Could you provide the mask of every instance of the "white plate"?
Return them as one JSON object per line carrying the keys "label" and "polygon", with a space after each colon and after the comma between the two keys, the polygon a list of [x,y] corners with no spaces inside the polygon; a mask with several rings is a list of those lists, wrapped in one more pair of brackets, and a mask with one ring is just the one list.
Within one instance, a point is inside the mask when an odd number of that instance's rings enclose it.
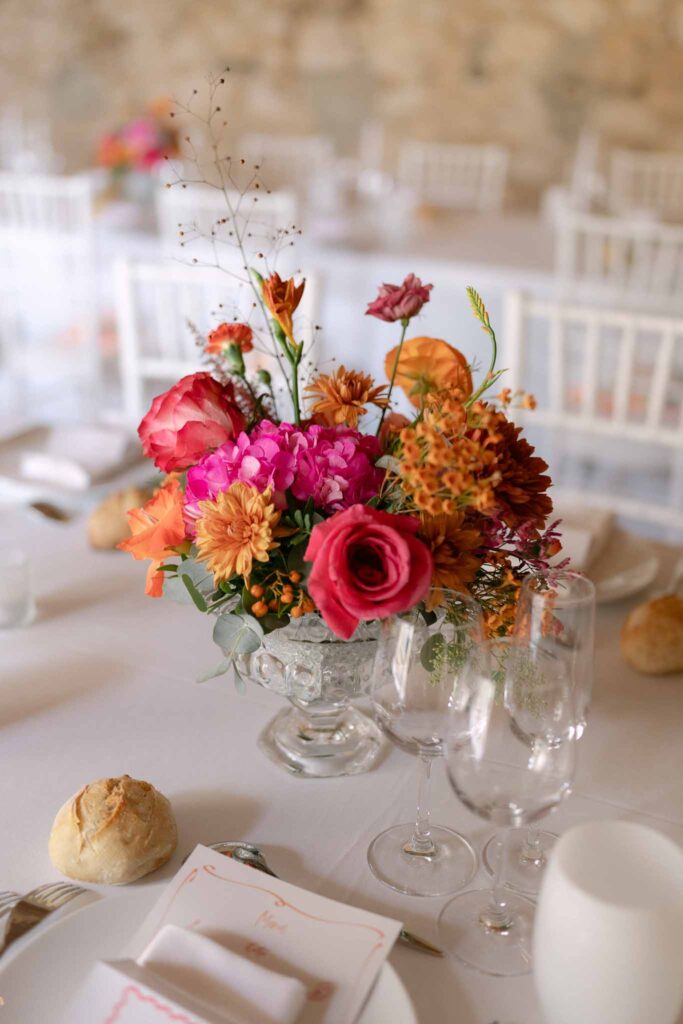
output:
{"label": "white plate", "polygon": [[[138,890],[106,897],[77,909],[55,921],[38,926],[30,936],[7,954],[0,969],[0,994],[4,1001],[0,1014],[1,1024],[35,1024],[61,1021],[64,1008],[96,960],[116,958],[127,941],[158,899],[160,890]],[[386,962],[356,1024],[418,1024],[410,998],[392,966]]]}
{"label": "white plate", "polygon": [[618,528],[612,532],[609,540],[598,558],[586,572],[596,586],[596,599],[599,604],[615,601],[634,595],[649,586],[656,578],[659,568],[659,558],[652,544],[647,539]]}

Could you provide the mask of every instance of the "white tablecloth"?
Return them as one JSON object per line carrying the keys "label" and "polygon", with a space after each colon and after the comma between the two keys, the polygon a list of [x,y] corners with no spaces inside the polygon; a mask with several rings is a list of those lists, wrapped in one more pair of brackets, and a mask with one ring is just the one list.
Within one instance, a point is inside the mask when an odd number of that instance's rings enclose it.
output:
{"label": "white tablecloth", "polygon": [[[395,916],[426,937],[436,938],[435,921],[445,900],[402,897],[376,882],[364,859],[369,841],[388,825],[410,819],[414,811],[414,760],[393,748],[370,774],[334,780],[298,780],[269,763],[255,746],[261,728],[281,706],[281,699],[252,685],[243,696],[222,678],[199,686],[194,678],[217,661],[211,638],[211,622],[192,609],[143,597],[144,566],[119,553],[96,553],[87,548],[83,522],[59,525],[11,514],[2,519],[3,543],[20,544],[32,552],[41,614],[29,629],[0,633],[0,735],[1,793],[0,889],[25,890],[58,877],[47,856],[47,838],[56,809],[84,783],[102,776],[126,773],[152,782],[172,800],[180,831],[179,849],[169,865],[140,885],[161,887],[197,842],[244,839],[261,844],[275,870],[286,879],[329,896]],[[646,821],[683,844],[683,678],[639,678],[618,657],[618,633],[629,602],[600,609],[597,634],[597,675],[590,725],[581,750],[581,764],[574,795],[550,822],[558,830],[585,818],[614,816]],[[424,1023],[491,1024],[541,1024],[530,978],[496,979],[398,947],[391,956]],[[458,805],[440,766],[435,775],[434,820],[463,830],[479,848],[494,830]],[[488,883],[482,870],[474,884]],[[661,577],[670,571],[671,551]]]}

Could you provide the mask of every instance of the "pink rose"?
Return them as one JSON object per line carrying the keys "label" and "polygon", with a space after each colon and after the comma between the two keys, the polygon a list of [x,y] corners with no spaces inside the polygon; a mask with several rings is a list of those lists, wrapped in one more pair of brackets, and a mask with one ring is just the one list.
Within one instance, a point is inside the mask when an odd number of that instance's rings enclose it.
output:
{"label": "pink rose", "polygon": [[233,387],[221,384],[208,373],[200,372],[183,378],[166,392],[154,398],[150,409],[139,425],[138,432],[146,456],[154,460],[155,465],[164,472],[184,469],[197,463],[207,452],[216,448],[237,435],[244,428],[244,417],[235,403]]}
{"label": "pink rose", "polygon": [[357,504],[314,526],[304,559],[314,563],[306,585],[324,620],[336,635],[346,639],[350,638],[361,620],[379,619],[411,609],[426,595],[432,578],[433,562],[430,550],[416,535],[419,525],[417,518],[405,515],[392,515],[361,504]]}
{"label": "pink rose", "polygon": [[408,320],[417,315],[430,297],[429,293],[433,285],[422,285],[421,280],[411,273],[405,279],[402,285],[383,284],[380,288],[376,299],[367,306],[366,314],[387,322],[393,322],[401,320]]}

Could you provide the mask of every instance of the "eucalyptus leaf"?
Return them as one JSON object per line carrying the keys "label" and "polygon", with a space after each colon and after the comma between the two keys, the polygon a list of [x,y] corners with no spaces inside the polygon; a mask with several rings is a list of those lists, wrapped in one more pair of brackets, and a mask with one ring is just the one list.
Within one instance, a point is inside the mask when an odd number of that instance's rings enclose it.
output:
{"label": "eucalyptus leaf", "polygon": [[218,665],[199,676],[196,681],[199,683],[203,683],[213,678],[226,674],[232,666],[232,662],[227,659],[223,659]]}
{"label": "eucalyptus leaf", "polygon": [[231,613],[220,616],[216,621],[213,632],[213,640],[223,651],[227,659],[231,661],[240,655],[245,655],[255,652],[261,645],[264,631],[259,622],[251,616]]}
{"label": "eucalyptus leaf", "polygon": [[204,598],[197,588],[190,576],[187,573],[183,572],[181,578],[193,602],[200,612],[207,612],[207,604]]}
{"label": "eucalyptus leaf", "polygon": [[235,666],[234,671],[234,683],[236,691],[241,695],[245,695],[247,687],[244,679]]}

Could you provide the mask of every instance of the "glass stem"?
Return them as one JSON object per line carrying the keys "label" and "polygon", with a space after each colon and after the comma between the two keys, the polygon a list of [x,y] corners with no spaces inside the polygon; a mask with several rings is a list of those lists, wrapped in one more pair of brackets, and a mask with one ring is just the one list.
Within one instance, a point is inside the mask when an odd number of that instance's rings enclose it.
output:
{"label": "glass stem", "polygon": [[404,847],[404,851],[409,854],[427,857],[432,856],[437,852],[431,836],[430,827],[431,805],[431,757],[420,756],[417,807],[415,830],[411,839]]}
{"label": "glass stem", "polygon": [[495,855],[495,870],[490,895],[490,903],[480,915],[480,922],[485,928],[501,932],[508,932],[513,924],[507,901],[507,893],[504,882],[506,858],[506,838],[494,840],[497,848]]}
{"label": "glass stem", "polygon": [[522,846],[520,855],[523,862],[534,867],[542,867],[545,862],[545,858],[543,848],[538,829],[530,827],[525,830],[524,841]]}

